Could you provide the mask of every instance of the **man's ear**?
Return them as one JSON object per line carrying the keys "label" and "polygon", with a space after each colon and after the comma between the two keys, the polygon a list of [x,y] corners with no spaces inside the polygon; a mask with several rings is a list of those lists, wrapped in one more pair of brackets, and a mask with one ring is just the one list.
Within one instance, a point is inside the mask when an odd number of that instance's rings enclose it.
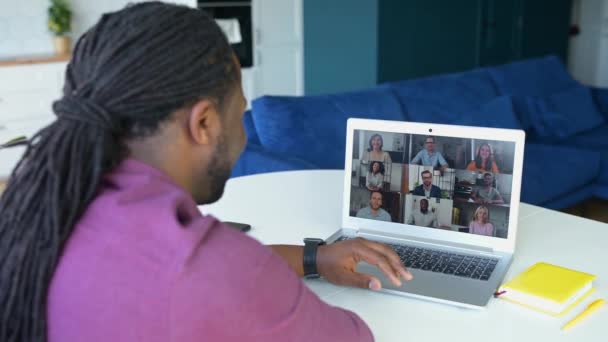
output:
{"label": "man's ear", "polygon": [[188,115],[187,125],[191,138],[195,143],[203,145],[208,145],[212,143],[220,133],[221,126],[219,114],[217,111],[217,106],[211,101],[207,99],[204,99],[199,101],[192,106]]}

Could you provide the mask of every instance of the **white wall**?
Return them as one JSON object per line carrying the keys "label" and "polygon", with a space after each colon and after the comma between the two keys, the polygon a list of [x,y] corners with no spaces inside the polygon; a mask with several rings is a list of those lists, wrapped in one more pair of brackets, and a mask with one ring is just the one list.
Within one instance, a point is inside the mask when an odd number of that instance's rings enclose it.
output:
{"label": "white wall", "polygon": [[[52,36],[47,27],[47,10],[50,4],[50,0],[0,0],[0,59],[18,56],[44,54],[52,54],[54,50],[51,41]],[[130,2],[142,2],[135,0],[107,0],[99,1],[77,0],[68,0],[71,6],[73,14],[72,29],[72,37],[74,41],[98,20],[103,13],[120,9]],[[196,6],[196,0],[172,0],[165,2],[180,3],[192,6]]]}
{"label": "white wall", "polygon": [[580,28],[580,34],[570,38],[568,64],[569,70],[573,77],[585,84],[590,85],[604,87],[608,87],[608,0],[574,0],[572,18],[572,23],[577,24]]}
{"label": "white wall", "polygon": [[50,52],[53,48],[50,38],[51,37],[46,28],[46,12],[49,0],[22,0],[18,1],[6,0],[0,0],[0,43],[0,58],[4,58],[28,54],[41,54]]}

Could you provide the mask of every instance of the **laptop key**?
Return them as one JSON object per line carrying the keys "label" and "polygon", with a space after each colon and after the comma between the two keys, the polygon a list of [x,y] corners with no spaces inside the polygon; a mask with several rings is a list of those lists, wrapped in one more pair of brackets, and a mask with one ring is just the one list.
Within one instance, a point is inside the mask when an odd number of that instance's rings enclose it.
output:
{"label": "laptop key", "polygon": [[441,272],[445,269],[445,265],[439,264],[437,265],[436,265],[430,270],[433,272]]}
{"label": "laptop key", "polygon": [[430,263],[425,263],[422,267],[421,269],[424,270],[431,270],[433,267],[433,263],[428,262]]}

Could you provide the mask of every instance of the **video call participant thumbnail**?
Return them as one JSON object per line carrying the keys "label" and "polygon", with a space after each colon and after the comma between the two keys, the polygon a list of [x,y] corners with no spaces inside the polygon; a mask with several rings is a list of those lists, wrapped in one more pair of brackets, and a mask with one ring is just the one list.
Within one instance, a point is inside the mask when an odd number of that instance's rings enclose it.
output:
{"label": "video call participant thumbnail", "polygon": [[391,222],[391,217],[389,213],[385,210],[381,208],[382,204],[383,196],[380,191],[371,191],[370,196],[369,206],[362,208],[357,212],[356,216],[360,218],[372,219],[375,220]]}
{"label": "video call participant thumbnail", "polygon": [[416,187],[413,192],[413,195],[429,197],[441,198],[441,190],[439,187],[432,184],[433,177],[431,171],[427,170],[421,171],[421,176],[424,183]]}
{"label": "video call participant thumbnail", "polygon": [[436,228],[438,227],[438,223],[436,214],[429,209],[429,204],[428,200],[424,198],[420,200],[420,207],[418,210],[414,209],[407,222],[408,224],[426,227]]}
{"label": "video call participant thumbnail", "polygon": [[435,145],[436,141],[434,136],[427,136],[425,139],[425,149],[422,150],[411,160],[411,164],[427,166],[438,167],[438,166],[443,170],[447,169],[449,166],[447,162],[441,153],[442,152],[435,151]]}

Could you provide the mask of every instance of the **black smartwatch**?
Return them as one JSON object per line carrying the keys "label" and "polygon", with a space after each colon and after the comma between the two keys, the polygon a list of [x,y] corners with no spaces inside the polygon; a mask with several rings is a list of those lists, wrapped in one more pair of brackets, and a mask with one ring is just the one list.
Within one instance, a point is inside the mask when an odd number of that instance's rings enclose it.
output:
{"label": "black smartwatch", "polygon": [[318,247],[325,244],[324,240],[317,238],[305,238],[304,241],[303,261],[304,277],[310,279],[321,277],[320,276],[317,270],[317,266],[316,259]]}

